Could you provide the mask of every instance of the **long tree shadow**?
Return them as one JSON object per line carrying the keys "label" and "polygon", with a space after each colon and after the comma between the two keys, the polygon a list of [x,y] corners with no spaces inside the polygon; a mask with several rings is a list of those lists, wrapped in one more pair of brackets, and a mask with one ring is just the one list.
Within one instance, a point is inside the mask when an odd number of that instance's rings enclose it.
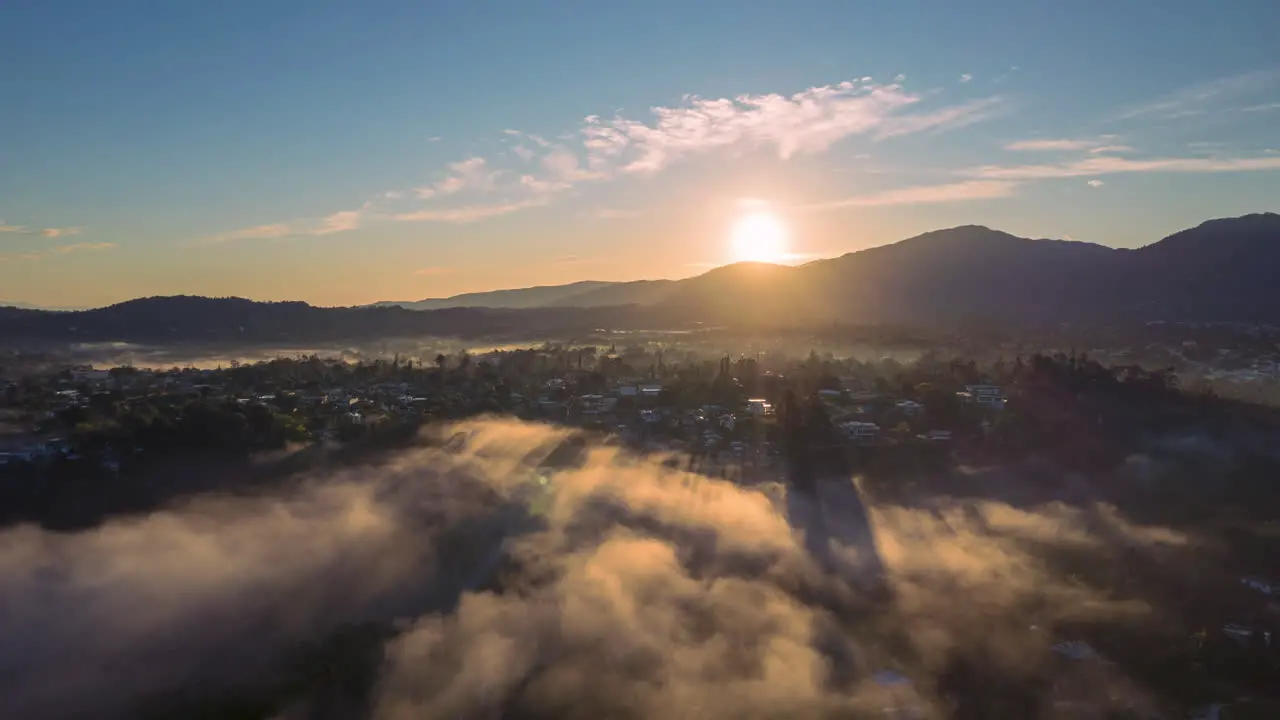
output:
{"label": "long tree shadow", "polygon": [[868,508],[838,449],[821,448],[806,457],[798,459],[788,465],[789,484],[786,496],[786,518],[792,528],[802,539],[804,548],[815,563],[826,572],[836,576],[854,588],[877,600],[888,600],[888,587],[884,563],[877,545],[873,526]]}

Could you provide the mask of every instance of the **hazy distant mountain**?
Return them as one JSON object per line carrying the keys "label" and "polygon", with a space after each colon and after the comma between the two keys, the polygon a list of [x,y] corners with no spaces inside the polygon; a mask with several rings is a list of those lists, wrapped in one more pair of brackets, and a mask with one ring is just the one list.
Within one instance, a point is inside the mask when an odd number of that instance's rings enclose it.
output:
{"label": "hazy distant mountain", "polygon": [[793,268],[755,264],[730,265],[684,281],[597,282],[481,293],[399,305],[419,309],[466,306],[504,308],[596,307],[637,304],[706,320],[778,322],[829,319],[863,322],[951,323],[959,321],[1057,321],[1114,318],[1254,319],[1275,318],[1280,291],[1270,286],[1280,256],[1280,215],[1265,213],[1229,219],[1213,220],[1137,250],[1119,250],[1091,243],[1022,238],[980,226],[965,226],[931,232],[895,243]]}
{"label": "hazy distant mountain", "polygon": [[68,311],[83,309],[72,307],[52,307],[42,306],[34,304],[16,301],[8,301],[0,300],[0,308],[14,308],[28,310]]}
{"label": "hazy distant mountain", "polygon": [[420,334],[475,335],[490,333],[577,332],[599,327],[671,327],[696,322],[741,325],[795,326],[808,323],[1007,326],[1163,320],[1280,322],[1280,215],[1270,213],[1209,221],[1137,250],[1121,250],[1088,243],[1022,238],[975,225],[930,232],[893,244],[793,267],[741,262],[680,281],[595,282],[479,293],[406,304],[410,307],[318,308],[302,303],[257,303],[245,300],[184,297],[150,298],[93,310],[60,313],[0,307],[0,338],[54,340],[109,340],[310,341]]}
{"label": "hazy distant mountain", "polygon": [[461,294],[443,298],[414,301],[387,301],[375,303],[375,306],[397,306],[414,310],[431,310],[467,307],[505,308],[516,309],[542,307],[561,304],[577,296],[608,287],[615,283],[596,281],[582,281],[564,285],[533,287]]}
{"label": "hazy distant mountain", "polygon": [[666,280],[643,280],[627,282],[582,281],[564,285],[547,286],[468,293],[443,298],[414,301],[382,301],[373,306],[396,306],[414,310],[432,310],[461,307],[507,309],[521,309],[567,307],[597,307],[635,304],[648,305],[663,300],[666,290],[676,281]]}
{"label": "hazy distant mountain", "polygon": [[93,342],[121,341],[143,343],[194,342],[227,343],[305,343],[432,335],[466,337],[500,334],[524,335],[530,332],[554,334],[635,321],[624,309],[568,308],[551,310],[525,309],[454,308],[431,311],[416,311],[395,307],[321,308],[301,302],[257,302],[240,298],[212,298],[189,296],[143,298],[92,310],[61,312],[0,308],[0,341]]}

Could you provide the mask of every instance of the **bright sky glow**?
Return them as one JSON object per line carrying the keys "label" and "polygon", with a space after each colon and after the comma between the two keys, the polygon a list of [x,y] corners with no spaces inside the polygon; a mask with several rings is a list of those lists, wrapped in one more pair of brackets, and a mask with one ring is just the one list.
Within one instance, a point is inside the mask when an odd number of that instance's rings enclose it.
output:
{"label": "bright sky glow", "polygon": [[738,219],[732,229],[731,237],[733,260],[773,263],[784,263],[787,258],[787,235],[785,226],[775,215],[764,212],[755,212]]}
{"label": "bright sky glow", "polygon": [[[138,296],[188,294],[351,304],[564,282],[691,276],[736,257],[827,258],[947,226],[983,224],[1024,236],[1070,238],[1132,248],[1213,217],[1280,210],[1280,3],[1270,0],[1207,3],[1188,0],[1081,1],[1072,3],[802,0],[787,3],[668,0],[631,4],[289,0],[268,3],[66,0],[0,2],[0,300],[64,307],[106,304]],[[783,228],[782,247],[764,224],[734,240],[744,198],[766,198]]]}

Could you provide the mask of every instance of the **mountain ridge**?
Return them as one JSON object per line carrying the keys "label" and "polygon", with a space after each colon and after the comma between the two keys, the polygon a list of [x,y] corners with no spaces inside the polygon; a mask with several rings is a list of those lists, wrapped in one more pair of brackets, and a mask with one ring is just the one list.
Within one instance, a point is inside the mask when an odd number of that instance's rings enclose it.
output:
{"label": "mountain ridge", "polygon": [[[455,307],[523,308],[542,307],[579,307],[593,305],[626,304],[630,302],[614,302],[614,294],[623,288],[636,288],[647,286],[650,291],[658,291],[686,280],[652,279],[625,281],[609,281],[587,280],[559,285],[541,285],[524,288],[511,288],[465,293],[439,298],[430,298],[414,301],[379,301],[369,306],[395,306],[422,310]],[[1076,240],[1045,238],[1025,238],[981,225],[969,224],[925,232],[896,242],[855,251],[829,258],[820,258],[795,266],[783,266],[801,268],[910,243],[914,244],[934,241],[953,242],[965,235],[983,235],[1009,242],[1053,243],[1063,247],[1086,247],[1104,251],[1125,250],[1096,243]],[[555,301],[542,303],[530,300],[538,294],[556,295]],[[732,263],[706,271],[710,273],[742,263]],[[1242,217],[1267,216],[1275,213],[1261,213]],[[508,302],[503,298],[520,298],[515,302]],[[1197,227],[1218,221],[1209,220]],[[1151,247],[1161,240],[1142,247]],[[565,290],[563,294],[550,291]],[[1224,218],[1229,221],[1237,218]]]}
{"label": "mountain ridge", "polygon": [[160,297],[140,298],[99,309],[65,312],[0,307],[0,338],[52,341],[307,341],[423,334],[464,335],[531,332],[589,332],[594,328],[691,327],[713,325],[780,327],[830,323],[938,327],[965,325],[1021,327],[1075,323],[1177,321],[1232,321],[1280,325],[1280,213],[1261,213],[1207,221],[1134,250],[1066,240],[1032,240],[974,224],[938,230],[894,243],[795,266],[743,263],[723,266],[691,278],[613,283],[597,281],[511,290],[457,297],[503,297],[515,307],[456,305],[414,311],[393,303],[343,308],[319,308],[300,301],[261,303],[241,298]]}

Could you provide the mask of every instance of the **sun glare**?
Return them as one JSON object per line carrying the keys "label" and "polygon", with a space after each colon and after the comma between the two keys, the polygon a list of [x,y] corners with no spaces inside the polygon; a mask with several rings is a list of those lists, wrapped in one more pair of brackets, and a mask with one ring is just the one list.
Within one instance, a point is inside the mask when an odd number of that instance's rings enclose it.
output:
{"label": "sun glare", "polygon": [[787,232],[785,226],[775,215],[768,213],[754,213],[745,216],[736,221],[731,232],[732,253],[735,261],[745,261],[778,263],[783,261],[787,254]]}

